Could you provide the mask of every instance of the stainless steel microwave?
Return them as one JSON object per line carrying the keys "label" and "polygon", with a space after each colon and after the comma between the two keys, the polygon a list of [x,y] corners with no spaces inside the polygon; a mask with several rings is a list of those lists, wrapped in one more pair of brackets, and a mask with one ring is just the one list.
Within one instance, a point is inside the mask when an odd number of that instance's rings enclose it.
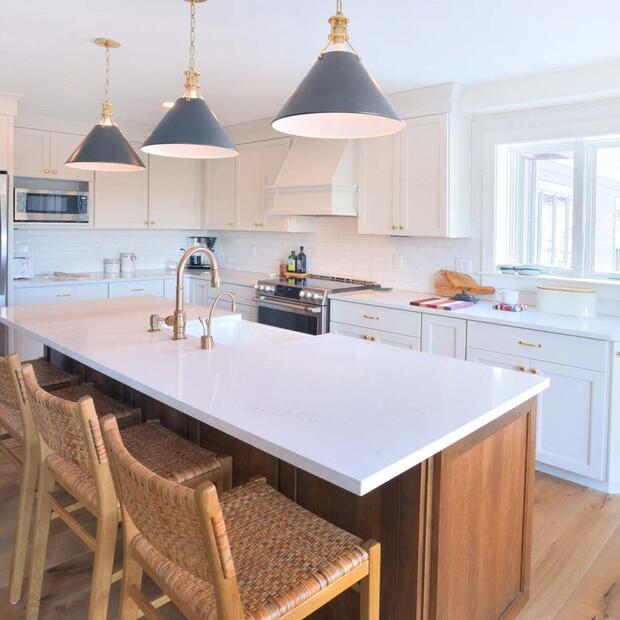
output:
{"label": "stainless steel microwave", "polygon": [[75,189],[20,188],[16,186],[14,200],[14,222],[89,223],[89,192]]}

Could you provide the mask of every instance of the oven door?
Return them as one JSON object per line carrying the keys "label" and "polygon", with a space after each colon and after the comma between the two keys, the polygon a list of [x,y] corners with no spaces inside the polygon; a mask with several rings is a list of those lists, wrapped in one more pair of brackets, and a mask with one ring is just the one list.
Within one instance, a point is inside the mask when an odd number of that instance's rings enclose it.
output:
{"label": "oven door", "polygon": [[318,306],[314,307],[292,302],[256,297],[258,316],[258,323],[272,326],[311,335],[321,335],[327,331],[326,318],[326,313],[322,307]]}
{"label": "oven door", "polygon": [[15,188],[14,220],[17,222],[21,221],[42,222],[69,222],[88,223],[89,218],[88,207],[88,192],[63,190],[27,189]]}

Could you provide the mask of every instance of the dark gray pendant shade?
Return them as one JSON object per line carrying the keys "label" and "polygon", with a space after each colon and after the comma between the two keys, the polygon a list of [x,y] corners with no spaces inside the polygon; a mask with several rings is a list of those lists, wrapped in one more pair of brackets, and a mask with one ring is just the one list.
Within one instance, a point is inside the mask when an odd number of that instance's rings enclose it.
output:
{"label": "dark gray pendant shade", "polygon": [[328,138],[341,139],[374,137],[396,133],[402,129],[404,124],[398,113],[364,67],[358,56],[347,51],[331,51],[319,58],[272,123],[274,129],[287,134],[316,138]]}
{"label": "dark gray pendant shade", "polygon": [[142,146],[141,150],[149,154],[182,158],[218,158],[233,157],[238,155],[238,151],[228,135],[203,99],[198,97],[194,98],[180,97],[156,127],[152,133]]}
{"label": "dark gray pendant shade", "polygon": [[66,162],[67,166],[73,168],[98,171],[135,171],[144,169],[144,164],[116,125],[112,124],[105,125],[97,124],[72,153]]}

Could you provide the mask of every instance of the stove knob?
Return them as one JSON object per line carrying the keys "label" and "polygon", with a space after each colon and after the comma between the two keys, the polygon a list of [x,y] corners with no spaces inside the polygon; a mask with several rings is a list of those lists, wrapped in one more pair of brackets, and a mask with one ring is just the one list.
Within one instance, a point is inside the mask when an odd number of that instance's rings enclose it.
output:
{"label": "stove knob", "polygon": [[266,290],[266,286],[264,285],[260,285],[259,288],[259,290],[264,291]]}
{"label": "stove knob", "polygon": [[270,285],[269,285],[264,289],[268,292],[273,292],[275,291],[275,287]]}
{"label": "stove knob", "polygon": [[322,299],[322,295],[318,293],[314,293],[313,295],[313,299],[318,300]]}
{"label": "stove knob", "polygon": [[299,297],[302,298],[306,297],[306,292],[302,290],[299,294]]}

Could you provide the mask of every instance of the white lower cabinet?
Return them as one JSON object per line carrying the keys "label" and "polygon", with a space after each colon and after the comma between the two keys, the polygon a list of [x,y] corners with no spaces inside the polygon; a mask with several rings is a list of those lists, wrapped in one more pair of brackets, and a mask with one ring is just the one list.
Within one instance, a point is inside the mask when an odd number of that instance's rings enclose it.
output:
{"label": "white lower cabinet", "polygon": [[[250,287],[231,284],[225,284],[220,288],[211,288],[209,278],[197,277],[199,278],[190,278],[189,295],[191,303],[199,305],[211,305],[218,294],[224,291],[228,291],[234,294],[237,304],[237,312],[240,313],[243,320],[257,322],[257,310],[256,305],[253,300],[254,294],[254,288]],[[227,298],[223,298],[218,306],[228,310],[231,301]]]}
{"label": "white lower cabinet", "polygon": [[451,358],[464,360],[466,353],[466,344],[467,324],[465,320],[450,317],[427,314],[422,315],[422,351]]}
{"label": "white lower cabinet", "polygon": [[190,278],[189,295],[189,303],[199,305],[209,305],[208,297],[209,283],[207,279]]}
{"label": "white lower cabinet", "polygon": [[467,353],[467,360],[518,371],[527,372],[550,378],[551,386],[540,396],[537,423],[537,462],[597,480],[605,480],[608,408],[607,397],[607,375],[603,372],[469,347]]}
{"label": "white lower cabinet", "polygon": [[157,280],[131,281],[123,282],[109,282],[109,297],[113,298],[151,295],[160,297],[164,297],[164,285],[163,280]]}
{"label": "white lower cabinet", "polygon": [[352,325],[344,324],[332,321],[330,324],[330,332],[336,334],[342,335],[377,343],[391,345],[416,351],[420,351],[420,339],[416,337],[366,328]]}

